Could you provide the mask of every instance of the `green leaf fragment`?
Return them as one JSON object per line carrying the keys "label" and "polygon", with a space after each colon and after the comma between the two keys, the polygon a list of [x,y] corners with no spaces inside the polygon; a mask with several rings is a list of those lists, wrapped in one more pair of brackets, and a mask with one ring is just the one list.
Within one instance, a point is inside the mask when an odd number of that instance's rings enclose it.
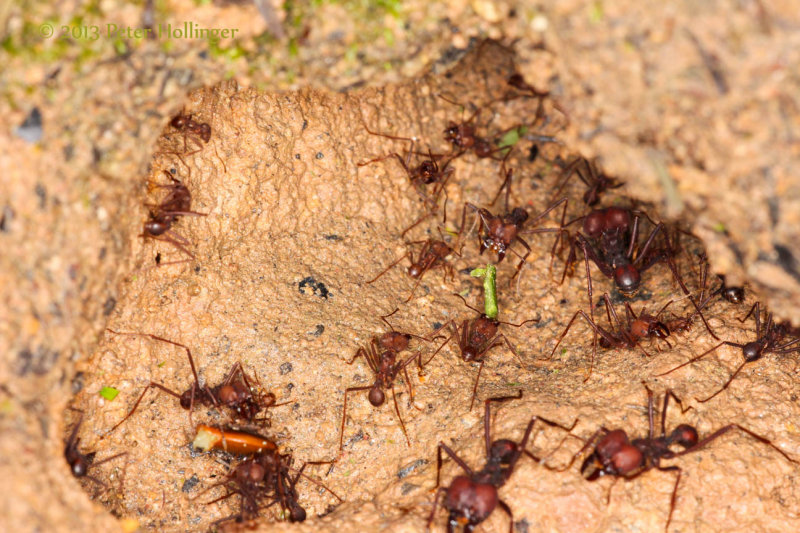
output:
{"label": "green leaf fragment", "polygon": [[117,396],[120,391],[112,387],[103,386],[99,392],[100,396],[109,401],[113,401]]}
{"label": "green leaf fragment", "polygon": [[489,318],[496,319],[498,312],[496,286],[496,266],[489,264],[484,268],[477,268],[470,272],[471,277],[483,278],[485,315]]}
{"label": "green leaf fragment", "polygon": [[527,133],[528,129],[526,126],[520,126],[509,131],[502,136],[498,143],[498,147],[502,148],[514,146],[521,138],[521,137]]}

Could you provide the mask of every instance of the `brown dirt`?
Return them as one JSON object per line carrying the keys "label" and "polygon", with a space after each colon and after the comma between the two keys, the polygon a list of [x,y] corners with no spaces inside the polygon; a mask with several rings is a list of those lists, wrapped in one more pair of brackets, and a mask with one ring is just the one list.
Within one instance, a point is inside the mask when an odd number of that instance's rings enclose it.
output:
{"label": "brown dirt", "polygon": [[[84,70],[16,63],[5,75],[4,93],[19,98],[26,79],[44,116],[45,136],[39,148],[4,130],[2,199],[5,218],[0,346],[2,457],[3,474],[15,488],[0,505],[13,530],[199,529],[232,512],[232,506],[202,505],[211,495],[199,493],[226,470],[210,456],[190,457],[187,414],[170,398],[152,393],[129,423],[103,441],[98,437],[122,417],[150,378],[180,391],[191,383],[183,352],[150,340],[110,335],[103,328],[154,333],[189,344],[206,381],[216,383],[237,360],[289,405],[273,409],[271,434],[299,460],[321,460],[336,454],[343,390],[369,378],[365,364],[345,365],[358,346],[383,329],[378,317],[405,300],[411,285],[400,267],[371,285],[364,282],[405,251],[397,233],[418,215],[419,201],[394,160],[358,168],[356,163],[405,146],[366,134],[361,117],[375,129],[423,138],[442,151],[441,130],[460,110],[434,96],[441,91],[463,102],[485,102],[503,91],[512,60],[501,47],[483,47],[486,57],[451,66],[462,54],[452,53],[416,81],[340,93],[311,89],[283,94],[259,92],[231,82],[215,85],[227,65],[198,58],[187,42],[168,54],[146,44],[127,58]],[[452,35],[454,45],[479,32],[512,38],[539,27],[514,45],[527,80],[552,90],[571,117],[569,129],[550,124],[569,150],[601,155],[604,167],[629,182],[624,192],[656,202],[656,212],[685,219],[706,242],[715,268],[748,274],[758,295],[787,317],[798,301],[793,262],[797,183],[791,176],[796,81],[785,75],[797,66],[788,5],[774,4],[761,16],[756,3],[730,8],[723,28],[715,12],[687,6],[644,11],[565,2],[543,10],[521,5],[513,19],[501,3],[499,20],[482,2],[453,6],[453,25],[479,28]],[[576,326],[552,361],[543,361],[559,332],[586,297],[579,276],[559,287],[547,270],[550,238],[533,236],[533,252],[517,288],[504,287],[514,268],[507,260],[500,268],[502,318],[514,322],[539,315],[539,324],[505,331],[524,362],[498,348],[484,368],[479,398],[525,390],[525,398],[501,407],[493,435],[518,439],[532,413],[567,423],[579,418],[575,433],[588,437],[600,424],[646,433],[644,379],[659,393],[666,385],[696,408],[669,421],[696,424],[703,435],[734,420],[769,438],[792,457],[800,456],[795,359],[770,355],[748,367],[724,395],[705,405],[690,401],[720,386],[740,360],[732,348],[663,378],[652,378],[713,344],[701,326],[679,338],[679,348],[646,359],[636,352],[602,352],[591,380],[585,384],[587,327]],[[375,410],[357,394],[348,409],[345,454],[328,477],[320,467],[312,473],[348,501],[301,526],[275,523],[268,512],[262,528],[421,530],[431,507],[437,441],[449,443],[470,465],[481,465],[482,413],[467,408],[476,368],[461,362],[448,347],[419,378],[412,372],[416,411],[404,392],[397,397],[412,441],[408,448],[389,404]],[[796,528],[800,512],[798,469],[765,446],[733,433],[703,451],[674,462],[685,468],[671,531],[784,531]],[[615,487],[609,507],[604,504],[607,482],[585,483],[575,471],[553,473],[525,460],[500,495],[513,508],[517,531],[661,530],[665,521],[673,476],[653,472]],[[174,168],[194,193],[193,207],[210,216],[181,219],[176,229],[191,241],[197,262],[151,269],[156,252],[166,261],[182,258],[171,245],[138,239],[144,214],[143,179],[163,180],[162,169]],[[453,283],[429,273],[414,299],[392,318],[397,329],[420,333],[468,313],[451,293],[465,291],[473,305],[480,299],[479,283],[459,273]],[[98,469],[110,492],[82,483],[123,520],[117,521],[82,492],[63,462],[63,436],[77,417],[63,406],[69,402],[87,413],[81,449],[96,449],[98,460],[125,449],[130,457]],[[451,228],[465,199],[485,206],[500,183],[496,162],[460,159],[448,190]],[[215,129],[211,145],[182,162],[164,152],[183,145],[174,134],[150,145],[177,109],[188,86],[212,87],[192,92],[186,107]],[[556,176],[546,165],[518,160],[513,202],[541,212]],[[368,54],[363,71],[350,72],[339,58],[327,79],[322,58],[302,59],[301,79],[341,88],[373,75]],[[752,321],[741,326],[731,318],[744,313],[716,303],[707,313],[720,337],[741,342],[752,337]],[[730,90],[720,96],[684,30],[689,19],[696,38],[721,58]],[[431,37],[430,22],[418,21],[419,48],[401,69],[439,57],[444,36]],[[492,128],[502,129],[535,112],[532,101],[492,105]],[[676,294],[665,268],[654,267],[648,279],[651,311]],[[303,502],[314,514],[327,512],[336,499],[305,484]],[[457,271],[481,265],[472,237],[455,263]],[[561,435],[546,431],[532,447],[543,454],[556,446]],[[508,520],[499,510],[482,527],[482,531],[504,531]],[[329,296],[298,288],[308,276],[325,285]],[[107,403],[96,394],[105,384],[120,388],[118,399]],[[25,113],[7,100],[9,124],[20,124]],[[552,461],[563,462],[580,446],[571,441]],[[183,482],[195,475],[202,481],[191,492],[182,492]],[[400,480],[398,472],[416,463],[414,471]],[[263,83],[252,71],[241,80]],[[340,57],[335,42],[325,56]],[[457,472],[448,462],[444,480]]]}

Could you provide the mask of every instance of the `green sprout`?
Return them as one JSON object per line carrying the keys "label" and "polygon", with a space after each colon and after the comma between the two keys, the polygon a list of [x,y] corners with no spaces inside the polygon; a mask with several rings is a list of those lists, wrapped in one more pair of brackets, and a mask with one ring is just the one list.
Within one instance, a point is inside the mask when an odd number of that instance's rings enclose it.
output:
{"label": "green sprout", "polygon": [[496,283],[496,266],[489,264],[484,268],[477,268],[471,271],[470,276],[478,278],[483,278],[484,282],[484,299],[485,315],[491,319],[496,319],[498,314]]}
{"label": "green sprout", "polygon": [[103,386],[99,392],[100,396],[109,401],[113,401],[117,396],[120,391],[112,387]]}

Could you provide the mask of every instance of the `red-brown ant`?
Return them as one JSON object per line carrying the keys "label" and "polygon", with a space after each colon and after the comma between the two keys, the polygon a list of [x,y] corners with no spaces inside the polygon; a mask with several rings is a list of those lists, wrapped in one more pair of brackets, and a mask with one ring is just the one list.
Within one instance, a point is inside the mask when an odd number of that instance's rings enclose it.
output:
{"label": "red-brown ant", "polygon": [[[583,251],[591,316],[594,316],[595,304],[592,297],[592,282],[589,263],[591,261],[597,266],[603,275],[612,279],[620,293],[629,297],[637,292],[641,283],[641,274],[657,263],[666,262],[682,290],[689,298],[709,332],[714,338],[718,338],[706,321],[696,301],[692,298],[677,269],[674,259],[678,252],[677,243],[670,239],[663,223],[656,224],[642,246],[638,243],[640,214],[648,218],[646,214],[619,207],[611,207],[592,211],[587,215],[572,221],[565,226],[583,218],[583,230],[586,236],[579,232],[571,239],[570,249],[562,275],[561,282],[565,279],[567,272],[577,260],[577,248]],[[656,238],[661,233],[666,244],[660,248],[653,247]],[[595,245],[589,239],[595,240]]]}
{"label": "red-brown ant", "polygon": [[406,368],[408,364],[417,358],[418,366],[422,366],[420,360],[421,355],[418,351],[404,360],[398,361],[399,353],[406,350],[412,337],[428,341],[428,339],[410,334],[395,331],[386,319],[398,310],[397,308],[391,313],[380,318],[390,327],[391,331],[372,338],[369,345],[365,347],[359,347],[355,355],[347,364],[352,365],[358,357],[363,357],[374,375],[374,381],[372,385],[346,388],[344,395],[343,410],[340,437],[340,453],[343,449],[343,437],[346,419],[348,393],[368,390],[368,401],[375,407],[380,407],[385,401],[385,390],[391,390],[396,413],[409,447],[410,441],[398,406],[394,389],[394,382],[402,369],[410,398],[413,402],[413,392]]}
{"label": "red-brown ant", "polygon": [[[563,174],[564,176],[553,197],[557,197],[571,177],[576,175],[588,188],[583,197],[583,202],[589,206],[595,206],[599,201],[600,195],[607,190],[621,187],[625,184],[603,174],[599,174],[596,169],[594,164],[590,163],[586,158],[578,157],[563,167]],[[584,171],[580,168],[583,167]]]}
{"label": "red-brown ant", "polygon": [[[600,345],[605,348],[632,349],[639,345],[645,355],[649,356],[640,343],[643,338],[658,338],[669,344],[666,340],[670,333],[668,327],[662,322],[657,319],[672,302],[668,302],[656,315],[649,315],[643,308],[637,316],[628,303],[625,304],[627,324],[622,322],[610,301],[608,293],[604,293],[603,297],[606,307],[609,323],[613,329],[609,331],[600,326],[588,315],[582,310],[577,310],[559,337],[548,359],[551,358],[576,319],[581,316],[600,338]],[[596,353],[596,344],[593,342],[593,350],[591,358],[589,371],[583,382],[587,382],[592,373],[594,360]],[[612,314],[615,320],[610,319]]]}
{"label": "red-brown ant", "polygon": [[189,241],[171,229],[174,222],[181,216],[204,216],[208,214],[191,211],[191,194],[188,188],[171,174],[164,169],[163,173],[173,182],[168,185],[155,184],[155,187],[168,190],[167,196],[158,204],[144,204],[151,209],[148,221],[144,223],[142,237],[169,242],[194,260],[194,256],[186,247]]}
{"label": "red-brown ant", "polygon": [[194,380],[191,386],[182,393],[176,392],[159,383],[151,381],[142,392],[132,408],[124,418],[109,430],[104,437],[112,432],[133,415],[147,392],[153,387],[178,398],[181,408],[189,410],[190,424],[192,411],[195,403],[216,407],[226,407],[230,409],[235,417],[250,422],[255,421],[257,416],[262,410],[284,404],[276,404],[275,394],[269,393],[263,393],[255,394],[249,380],[240,363],[236,362],[220,384],[214,387],[201,385],[190,350],[186,345],[152,334],[119,332],[109,329],[112,334],[146,337],[182,348],[186,351]]}
{"label": "red-brown ant", "polygon": [[[496,397],[485,400],[484,429],[484,436],[486,451],[486,464],[480,471],[474,471],[450,448],[440,440],[437,449],[437,459],[436,494],[427,525],[429,530],[435,516],[440,495],[445,494],[443,505],[449,512],[447,527],[448,533],[454,532],[459,526],[463,526],[464,533],[471,533],[476,526],[488,518],[498,505],[510,518],[509,532],[513,531],[513,515],[510,508],[498,495],[498,490],[506,483],[513,473],[517,462],[523,453],[538,461],[537,457],[525,450],[536,420],[540,420],[552,426],[561,428],[568,432],[572,429],[536,416],[532,417],[519,444],[509,439],[490,440],[490,406],[492,402],[498,403],[522,397],[522,391],[516,396]],[[447,488],[440,487],[440,473],[442,465],[442,449],[467,474],[456,476]]]}
{"label": "red-brown ant", "polygon": [[[203,143],[209,143],[211,136],[211,126],[207,123],[201,123],[196,121],[192,118],[192,114],[185,114],[183,110],[170,120],[170,126],[183,133],[184,141],[184,155],[191,155],[200,151],[203,147]],[[191,138],[198,148],[192,152],[188,152],[187,138]]]}
{"label": "red-brown ant", "polygon": [[98,479],[88,474],[89,468],[95,468],[102,464],[123,456],[127,455],[128,452],[122,452],[96,462],[94,460],[95,452],[91,452],[86,454],[80,452],[78,448],[81,439],[77,436],[84,416],[82,414],[71,432],[65,444],[64,453],[64,457],[70,468],[72,475],[77,478],[85,478],[105,488],[104,483]]}
{"label": "red-brown ant", "polygon": [[[666,391],[661,413],[660,436],[656,436],[654,422],[655,417],[653,395],[652,391],[645,386],[648,396],[648,413],[649,429],[648,436],[643,438],[629,439],[627,432],[621,429],[609,430],[603,426],[591,436],[565,467],[561,468],[546,467],[552,470],[563,471],[569,469],[577,457],[594,445],[592,453],[583,460],[580,471],[583,477],[589,481],[594,481],[606,475],[627,480],[634,479],[648,471],[654,469],[664,472],[676,472],[676,478],[670,501],[670,508],[664,531],[669,529],[675,506],[678,488],[682,473],[682,468],[676,465],[663,467],[659,462],[664,459],[671,459],[696,452],[711,442],[730,431],[736,429],[771,447],[792,463],[800,464],[800,461],[794,460],[769,440],[738,424],[728,424],[700,440],[696,428],[686,424],[677,425],[667,436],[666,429],[666,413],[670,395],[680,404],[679,400],[670,389]],[[676,445],[683,448],[677,452],[671,448]]]}
{"label": "red-brown ant", "polygon": [[[427,153],[417,153],[413,149],[417,139],[390,135],[371,131],[364,121],[364,127],[369,134],[396,140],[406,141],[412,144],[406,154],[405,159],[395,152],[357,164],[360,167],[392,157],[396,158],[406,173],[411,184],[425,204],[427,211],[401,233],[401,238],[410,230],[429,217],[435,215],[438,209],[439,198],[444,193],[446,199],[446,193],[444,189],[450,177],[455,170],[449,165],[453,158],[449,158],[441,166],[437,160],[444,156],[437,154],[433,154],[429,149]],[[411,166],[411,158],[412,154],[427,156],[416,166]],[[434,185],[431,192],[425,188],[429,185]]]}
{"label": "red-brown ant", "polygon": [[[473,122],[478,116],[480,109],[477,109],[467,120],[460,123],[449,121],[447,128],[443,131],[445,140],[453,145],[455,152],[454,158],[458,157],[470,150],[479,158],[491,158],[500,161],[506,161],[512,150],[512,146],[498,146],[491,140],[478,136]],[[462,105],[440,94],[439,97],[451,104],[462,107]],[[506,152],[502,157],[496,157],[495,154]],[[515,127],[505,131],[512,131]]]}
{"label": "red-brown ant", "polygon": [[241,500],[239,513],[224,518],[214,522],[214,526],[234,519],[238,523],[250,521],[258,517],[260,510],[276,505],[280,507],[282,516],[288,516],[289,522],[303,522],[306,517],[306,511],[298,502],[299,497],[296,486],[301,476],[326,490],[339,500],[344,501],[337,494],[323,484],[303,474],[304,469],[309,465],[327,464],[331,462],[324,461],[304,463],[299,469],[295,470],[296,474],[292,477],[292,454],[281,454],[274,450],[269,450],[244,460],[227,475],[226,479],[211,486],[207,490],[219,486],[226,488],[226,494],[208,503],[209,505],[227,499],[236,494],[240,495]]}
{"label": "red-brown ant", "polygon": [[706,356],[724,345],[736,347],[741,349],[744,360],[720,389],[710,396],[701,400],[696,400],[700,403],[704,403],[714,398],[728,387],[746,364],[758,360],[766,353],[773,353],[781,355],[800,352],[800,337],[791,338],[787,342],[783,342],[788,337],[793,337],[790,327],[782,323],[777,325],[773,320],[772,314],[765,311],[766,317],[764,329],[761,328],[760,303],[756,302],[745,317],[738,320],[743,323],[753,314],[756,326],[756,340],[742,344],[726,341],[721,342],[705,352],[674,368],[657,376],[667,375]]}
{"label": "red-brown ant", "polygon": [[446,262],[446,257],[452,253],[460,256],[460,253],[454,251],[454,249],[442,240],[429,239],[424,241],[413,241],[408,245],[423,244],[415,261],[413,251],[409,248],[408,252],[392,263],[372,279],[365,283],[369,284],[373,283],[394,266],[407,257],[410,259],[411,264],[406,271],[410,277],[416,280],[411,292],[405,301],[406,303],[411,300],[425,273],[435,268],[440,268],[445,271],[445,275],[449,274],[452,282],[455,275],[452,265]]}
{"label": "red-brown ant", "polygon": [[426,363],[425,367],[438,354],[441,349],[453,339],[456,339],[462,360],[466,362],[475,362],[480,364],[473,389],[470,407],[470,412],[475,402],[480,376],[485,362],[485,358],[489,351],[504,343],[515,357],[521,362],[523,362],[513,346],[503,333],[498,333],[499,326],[503,324],[519,328],[527,323],[538,322],[539,319],[529,319],[519,324],[504,322],[489,317],[478,310],[470,306],[460,294],[454,294],[460,298],[468,308],[479,314],[476,318],[463,320],[459,329],[454,321],[450,320],[437,329],[434,333],[435,334],[447,327],[452,332]]}
{"label": "red-brown ant", "polygon": [[[744,287],[734,286],[728,286],[723,275],[717,275],[720,281],[720,286],[713,291],[709,293],[705,299],[710,300],[718,295],[730,303],[737,304],[743,303],[745,299]],[[709,263],[705,253],[700,253],[699,257],[702,264],[701,277],[701,301],[703,300],[707,290]]]}
{"label": "red-brown ant", "polygon": [[[520,258],[520,262],[517,266],[515,272],[510,281],[514,279],[521,269],[532,250],[521,234],[556,233],[562,234],[563,228],[545,228],[523,229],[524,225],[529,218],[529,214],[524,208],[516,207],[510,211],[508,206],[511,177],[514,169],[508,169],[506,180],[498,193],[498,197],[504,186],[506,190],[504,215],[495,215],[485,208],[480,208],[466,201],[462,210],[461,231],[465,229],[465,220],[467,207],[477,213],[481,223],[478,235],[480,255],[488,249],[497,254],[497,262],[501,263],[507,252],[511,251]],[[567,205],[567,198],[563,198],[550,204],[545,210],[529,221],[529,225],[536,225],[553,210],[560,205],[564,203],[564,211],[562,215],[562,224]],[[511,247],[515,241],[520,243],[528,251],[522,256],[511,248]]]}

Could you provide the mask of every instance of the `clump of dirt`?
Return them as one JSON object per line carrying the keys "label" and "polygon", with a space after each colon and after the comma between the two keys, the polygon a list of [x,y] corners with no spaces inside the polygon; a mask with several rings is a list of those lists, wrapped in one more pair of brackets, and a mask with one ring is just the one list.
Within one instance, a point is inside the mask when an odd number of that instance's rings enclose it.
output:
{"label": "clump of dirt", "polygon": [[[345,388],[370,384],[371,371],[362,360],[346,365],[358,348],[387,329],[378,317],[399,309],[389,320],[397,330],[426,336],[449,320],[458,322],[474,316],[453,293],[479,307],[481,283],[463,273],[494,258],[479,255],[473,233],[456,234],[464,202],[490,207],[507,168],[515,169],[509,204],[539,214],[551,204],[553,187],[561,175],[555,158],[571,152],[548,137],[560,135],[568,118],[549,100],[509,97],[509,77],[517,71],[510,50],[489,40],[477,46],[454,67],[409,82],[341,94],[311,89],[279,94],[239,88],[234,81],[193,92],[185,111],[212,128],[210,142],[189,140],[170,127],[160,139],[146,180],[168,185],[164,171],[186,185],[192,193],[191,209],[206,216],[183,217],[172,227],[193,259],[171,243],[139,238],[146,210],[141,207],[165,196],[159,187],[126,198],[123,210],[143,217],[127,217],[120,233],[129,252],[119,270],[126,273],[106,326],[115,331],[154,334],[189,346],[204,383],[215,386],[237,361],[284,405],[269,410],[271,426],[260,428],[300,462],[338,459],[331,471],[317,466],[305,471],[347,500],[342,504],[320,487],[301,480],[301,503],[310,513],[304,525],[287,525],[269,509],[256,526],[262,530],[422,529],[431,509],[438,442],[448,443],[471,467],[480,468],[484,456],[482,409],[468,410],[479,365],[463,363],[451,343],[420,373],[409,366],[410,383],[396,383],[397,403],[411,442],[408,446],[390,400],[376,410],[361,393],[350,395],[344,430],[344,452],[339,456],[339,433]],[[522,399],[504,404],[492,429],[494,438],[518,439],[533,414],[568,425],[577,420],[573,433],[587,439],[599,426],[627,428],[632,436],[647,434],[645,382],[660,392],[669,386],[694,409],[670,414],[669,426],[690,422],[704,435],[733,421],[767,437],[792,457],[800,456],[800,434],[791,422],[798,415],[791,364],[772,356],[746,368],[724,395],[708,405],[691,401],[719,388],[741,357],[730,348],[670,375],[654,378],[715,343],[701,325],[678,337],[670,350],[647,346],[650,358],[628,350],[601,350],[587,382],[590,329],[578,321],[551,360],[546,357],[576,309],[587,307],[585,281],[578,275],[558,284],[564,253],[550,266],[555,233],[524,236],[533,250],[512,284],[517,258],[513,252],[499,267],[500,313],[505,322],[537,321],[518,328],[501,326],[520,358],[499,347],[488,354],[477,391],[479,400],[522,392]],[[124,524],[158,530],[202,530],[237,511],[237,496],[207,506],[225,492],[211,487],[228,472],[220,457],[192,452],[193,426],[175,398],[150,391],[131,419],[107,436],[151,380],[180,393],[193,383],[185,351],[154,339],[105,332],[93,354],[78,363],[83,383],[72,404],[83,411],[82,447],[101,459],[126,450],[128,456],[97,468],[109,490],[84,483]],[[684,468],[672,528],[768,531],[799,522],[798,468],[765,445],[736,432],[675,463]],[[666,521],[674,476],[651,473],[616,487],[607,508],[604,483],[588,484],[575,469],[557,473],[524,459],[500,495],[512,511],[517,530],[588,531],[614,528],[660,530]],[[439,155],[452,151],[441,135],[450,122],[472,124],[487,135],[515,131],[513,155],[504,162],[467,153],[451,162],[454,171],[446,184],[447,218],[431,217],[410,231],[408,241],[444,237],[464,252],[449,259],[458,274],[454,281],[435,271],[426,275],[409,304],[403,304],[414,283],[399,266],[369,284],[380,271],[408,250],[400,234],[423,213],[425,206],[396,157],[358,165],[394,152],[404,155],[410,144],[371,134],[366,130],[419,139],[412,149]],[[647,270],[640,298],[653,310],[676,298],[672,313],[690,313],[665,265]],[[714,301],[704,313],[721,339],[752,339],[752,327],[732,320],[747,311]],[[556,449],[565,435],[557,430],[535,431],[530,450],[541,457]],[[568,183],[568,220],[583,213],[579,180]],[[547,463],[566,464],[582,443],[569,438]],[[196,408],[191,421],[226,424],[218,409]],[[481,526],[484,531],[506,531],[508,517],[498,510]],[[441,342],[414,342],[426,361]],[[699,283],[685,258],[680,267],[694,291]],[[111,403],[97,395],[101,387],[114,387],[120,393]],[[459,469],[447,460],[442,481],[447,484]],[[610,289],[606,279],[595,279],[595,295]],[[625,202],[620,189],[610,192],[607,203]],[[557,211],[540,225],[558,227]],[[433,518],[441,526],[444,511]]]}

